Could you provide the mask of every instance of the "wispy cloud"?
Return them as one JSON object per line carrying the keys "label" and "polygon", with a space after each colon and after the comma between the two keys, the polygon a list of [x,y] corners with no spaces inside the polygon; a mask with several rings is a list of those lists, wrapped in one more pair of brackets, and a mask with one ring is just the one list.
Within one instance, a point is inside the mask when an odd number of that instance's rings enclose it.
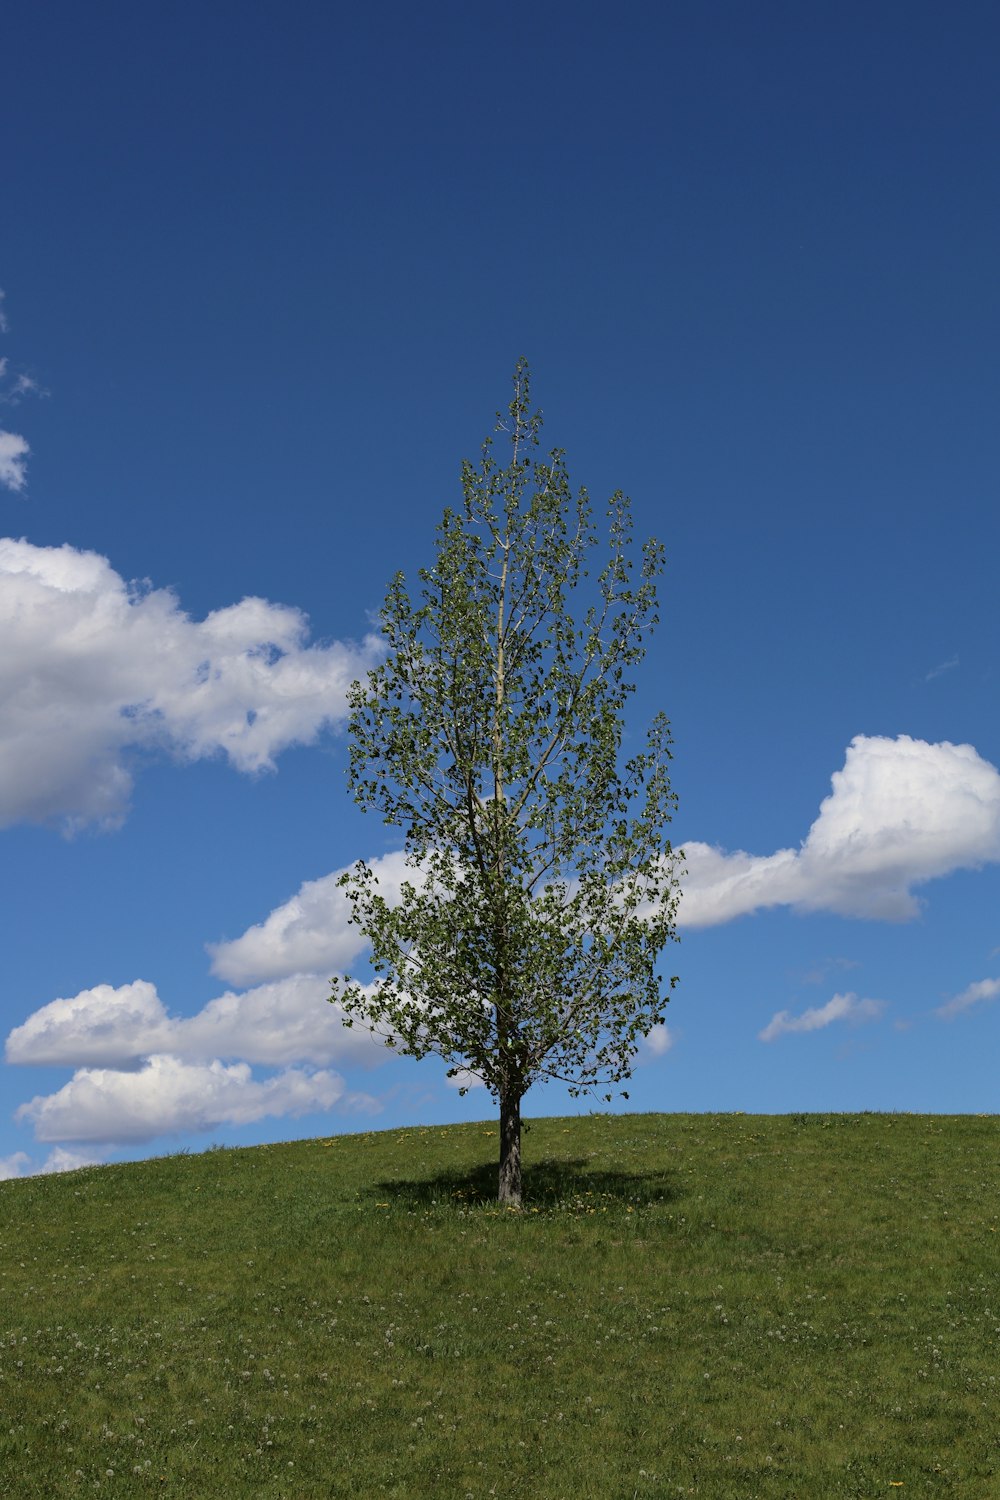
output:
{"label": "wispy cloud", "polygon": [[[27,460],[30,450],[28,443],[20,434],[0,429],[0,486],[17,493],[23,492],[26,484]],[[33,378],[22,373],[11,374],[8,358],[4,357],[0,359],[0,404],[15,406],[27,396],[45,394]],[[0,289],[0,334],[8,332],[8,323],[4,309],[4,292]]]}
{"label": "wispy cloud", "polygon": [[886,1007],[886,1001],[859,998],[854,993],[836,994],[823,1006],[810,1008],[795,1017],[786,1009],[776,1013],[766,1027],[757,1034],[760,1041],[770,1042],[785,1034],[805,1033],[822,1029],[835,1022],[845,1021],[853,1025],[874,1021],[882,1015]]}
{"label": "wispy cloud", "polygon": [[31,450],[25,439],[17,434],[0,429],[0,485],[16,493],[23,491],[26,483],[26,461]]}
{"label": "wispy cloud", "polygon": [[[43,396],[47,394],[36,380],[25,374],[21,373],[16,375],[8,386],[0,385],[0,403],[16,407],[26,396]],[[8,360],[0,360],[0,383],[5,379]]]}
{"label": "wispy cloud", "polygon": [[843,957],[824,958],[809,969],[798,975],[800,982],[811,984],[822,984],[833,971],[847,971],[859,968],[861,966],[859,961]]}
{"label": "wispy cloud", "polygon": [[675,1037],[664,1023],[653,1028],[644,1039],[643,1045],[652,1055],[657,1057],[665,1055],[674,1044]]}
{"label": "wispy cloud", "polygon": [[934,667],[927,672],[924,680],[928,682],[958,667],[960,663],[959,655],[956,655],[948,660]]}
{"label": "wispy cloud", "polygon": [[1000,998],[1000,979],[985,979],[971,984],[964,990],[937,1009],[935,1013],[939,1018],[949,1020],[978,1005],[985,1004]]}

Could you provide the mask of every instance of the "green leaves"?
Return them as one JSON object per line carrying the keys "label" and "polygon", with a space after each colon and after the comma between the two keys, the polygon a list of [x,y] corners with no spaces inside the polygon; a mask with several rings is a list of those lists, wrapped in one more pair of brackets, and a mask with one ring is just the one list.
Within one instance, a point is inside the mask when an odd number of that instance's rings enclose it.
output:
{"label": "green leaves", "polygon": [[661,1019],[667,998],[655,971],[657,954],[675,934],[677,891],[673,852],[663,833],[676,803],[669,783],[670,731],[664,715],[654,718],[644,748],[622,764],[623,710],[633,687],[628,673],[644,656],[644,637],[658,622],[656,580],[663,567],[663,546],[645,543],[635,577],[629,502],[618,492],[608,504],[605,560],[594,576],[587,565],[599,540],[586,490],[572,491],[562,450],[540,456],[541,415],[530,408],[528,368],[522,360],[515,371],[513,399],[497,428],[510,440],[510,460],[501,468],[488,438],[478,465],[462,464],[462,508],[443,512],[433,565],[419,571],[420,599],[414,605],[401,573],[390,584],[381,616],[387,659],[350,692],[350,785],[356,800],[402,831],[412,876],[398,905],[389,905],[363,862],[344,878],[354,918],[372,943],[373,985],[335,981],[333,999],[414,1057],[433,1052],[481,1077],[496,1098],[519,1097],[537,1078],[558,1078],[579,1093],[627,1078],[638,1040]]}

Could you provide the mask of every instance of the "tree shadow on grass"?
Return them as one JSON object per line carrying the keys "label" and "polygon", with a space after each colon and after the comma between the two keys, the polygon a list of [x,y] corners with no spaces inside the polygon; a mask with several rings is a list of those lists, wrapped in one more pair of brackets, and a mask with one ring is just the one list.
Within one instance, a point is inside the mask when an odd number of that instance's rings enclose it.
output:
{"label": "tree shadow on grass", "polygon": [[[584,1212],[587,1208],[635,1208],[677,1201],[683,1192],[672,1173],[596,1169],[584,1158],[558,1158],[532,1162],[523,1169],[523,1207],[573,1209]],[[445,1170],[427,1178],[413,1179],[392,1178],[375,1183],[370,1191],[373,1197],[419,1207],[448,1204],[463,1207],[496,1204],[498,1189],[498,1166],[495,1159],[475,1166]]]}

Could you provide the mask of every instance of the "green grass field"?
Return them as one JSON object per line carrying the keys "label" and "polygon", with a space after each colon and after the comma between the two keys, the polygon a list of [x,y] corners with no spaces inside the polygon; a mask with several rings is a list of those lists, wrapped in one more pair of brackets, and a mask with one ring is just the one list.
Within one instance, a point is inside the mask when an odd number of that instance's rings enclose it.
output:
{"label": "green grass field", "polygon": [[525,1141],[526,1207],[520,1215],[491,1205],[497,1135],[490,1124],[394,1131],[157,1160],[0,1184],[0,1493],[20,1497],[89,1494],[206,1497],[539,1497],[543,1500],[697,1495],[707,1500],[936,1496],[983,1500],[1000,1495],[1000,1134],[996,1117],[635,1115],[535,1121]]}

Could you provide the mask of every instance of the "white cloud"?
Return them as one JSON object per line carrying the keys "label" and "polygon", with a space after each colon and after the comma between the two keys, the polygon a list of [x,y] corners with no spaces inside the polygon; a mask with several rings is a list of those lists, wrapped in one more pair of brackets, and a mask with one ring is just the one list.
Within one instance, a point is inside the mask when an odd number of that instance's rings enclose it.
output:
{"label": "white cloud", "polygon": [[483,1080],[476,1074],[467,1069],[459,1069],[451,1076],[446,1078],[446,1084],[457,1090],[471,1090],[485,1087]]}
{"label": "white cloud", "polygon": [[[21,1106],[16,1117],[34,1125],[37,1138],[44,1141],[135,1142],[178,1131],[196,1131],[223,1123],[243,1124],[269,1116],[297,1115],[334,1106],[375,1110],[378,1102],[363,1093],[347,1093],[341,1074],[326,1069],[328,1064],[374,1066],[391,1056],[383,1042],[362,1026],[344,1027],[342,1010],[326,1001],[330,982],[318,976],[299,975],[240,994],[225,993],[191,1017],[170,1016],[151,983],[141,980],[116,988],[104,984],[43,1006],[9,1034],[5,1051],[8,1064],[73,1067],[75,1076],[60,1090]],[[67,1170],[95,1158],[53,1154],[41,1171]],[[283,1070],[263,1080],[253,1077],[251,1063]]]}
{"label": "white cloud", "polygon": [[[700,842],[688,843],[678,872],[683,890],[679,925],[688,928],[712,926],[763,908],[786,904],[803,911],[826,910],[849,916],[904,920],[920,909],[911,888],[937,876],[1000,858],[1000,774],[969,745],[931,744],[903,736],[897,739],[856,737],[803,845],[766,856],[725,852]],[[334,973],[347,965],[367,947],[358,929],[350,924],[350,905],[338,882],[343,869],[304,883],[296,894],[236,939],[208,945],[214,973],[237,985],[309,972]],[[395,851],[369,862],[388,900],[398,900],[401,882],[409,875],[403,851]]]}
{"label": "white cloud", "polygon": [[[35,379],[23,373],[18,373],[13,379],[9,387],[5,390],[0,390],[0,402],[7,405],[16,406],[27,396],[43,396],[47,394]],[[5,379],[8,363],[7,359],[0,359],[0,380]]]}
{"label": "white cloud", "polygon": [[198,1015],[173,1024],[180,1055],[191,1058],[238,1057],[253,1063],[280,1066],[300,1061],[319,1066],[331,1063],[371,1066],[386,1060],[389,1055],[384,1043],[359,1024],[345,1028],[341,1006],[329,1002],[330,984],[328,977],[301,973],[275,982],[266,983],[242,993],[229,992],[207,1004]]}
{"label": "white cloud", "polygon": [[823,1028],[837,1021],[846,1021],[854,1025],[876,1020],[885,1010],[885,1001],[866,999],[860,999],[853,993],[835,994],[825,1005],[808,1009],[798,1016],[793,1016],[786,1009],[776,1013],[766,1027],[758,1035],[760,1041],[769,1042],[784,1034],[809,1032]]}
{"label": "white cloud", "polygon": [[929,682],[957,668],[960,663],[960,658],[956,655],[951,658],[937,665],[929,670],[925,675],[925,681]]}
{"label": "white cloud", "polygon": [[857,736],[848,748],[844,768],[832,776],[832,788],[801,847],[765,856],[725,852],[702,843],[687,843],[679,874],[683,891],[679,925],[690,928],[714,925],[762,908],[788,904],[802,911],[830,911],[841,915],[900,921],[914,917],[921,907],[911,888],[956,870],[1000,860],[1000,774],[969,745],[933,744],[903,736],[895,739]]}
{"label": "white cloud", "polygon": [[291,745],[313,743],[323,729],[344,719],[347,687],[374,663],[381,645],[372,635],[359,644],[308,644],[308,621],[299,610],[250,597],[195,622],[183,611],[171,590],[129,586],[103,557],[67,546],[46,548],[0,538],[0,823],[61,820],[70,828],[90,823],[116,826],[127,813],[136,752],[160,750],[186,762],[223,754],[236,769],[250,773],[274,769],[275,757]]}
{"label": "white cloud", "polygon": [[5,430],[0,430],[0,484],[16,493],[23,490],[26,480],[26,460],[30,450],[25,439],[19,435]]}
{"label": "white cloud", "polygon": [[971,984],[964,990],[936,1010],[937,1016],[943,1019],[951,1019],[977,1005],[990,1002],[1000,997],[1000,979],[986,979]]}
{"label": "white cloud", "polygon": [[18,1108],[15,1119],[31,1123],[38,1141],[144,1142],[163,1134],[209,1129],[220,1124],[245,1125],[269,1116],[287,1116],[328,1110],[345,1098],[344,1080],[335,1072],[288,1069],[266,1080],[254,1080],[248,1064],[193,1064],[169,1055],[152,1056],[140,1070],[124,1072],[111,1069],[82,1069],[57,1093],[36,1097]]}
{"label": "white cloud", "polygon": [[[28,443],[21,435],[0,429],[0,486],[17,493],[23,491],[26,481],[26,461],[30,451]],[[9,360],[0,357],[0,403],[15,406],[27,395],[43,394],[38,385],[31,377],[21,374],[15,376],[11,384],[7,385]],[[0,333],[6,333],[8,326],[3,304],[5,293],[0,289]]]}
{"label": "white cloud", "polygon": [[[350,903],[338,882],[347,867],[318,879],[304,882],[295,896],[271,912],[264,922],[250,927],[242,936],[231,941],[207,945],[212,958],[212,972],[233,983],[244,984],[302,973],[331,973],[345,968],[368,944],[358,928],[350,923]],[[402,881],[415,878],[412,867],[407,868],[404,851],[394,851],[368,862],[383,895],[391,902],[399,901]]]}
{"label": "white cloud", "polygon": [[8,1064],[133,1069],[151,1057],[166,1053],[183,1062],[200,1064],[232,1059],[276,1068],[302,1062],[314,1067],[355,1064],[372,1066],[389,1056],[383,1043],[362,1026],[344,1028],[341,1007],[328,1002],[329,980],[315,975],[297,975],[241,993],[226,992],[191,1017],[170,1017],[153,984],[140,980],[116,988],[103,984],[66,999],[57,999],[38,1009],[8,1035],[5,1053]]}
{"label": "white cloud", "polygon": [[663,1056],[674,1044],[674,1036],[666,1025],[662,1024],[653,1028],[644,1039],[644,1046],[656,1057]]}
{"label": "white cloud", "polygon": [[141,980],[116,988],[102,984],[70,998],[59,998],[38,1009],[8,1035],[5,1052],[7,1063],[58,1066],[129,1065],[163,1048],[161,1044],[169,1029],[166,1012],[152,984]]}
{"label": "white cloud", "polygon": [[6,1158],[0,1158],[0,1180],[71,1171],[88,1166],[100,1164],[105,1158],[104,1153],[95,1153],[88,1149],[56,1147],[51,1150],[43,1163],[37,1167],[26,1152],[18,1152]]}
{"label": "white cloud", "polygon": [[688,842],[683,847],[684,861],[676,868],[682,892],[678,921],[680,927],[696,928],[717,925],[762,907],[793,903],[800,888],[797,852],[787,849],[767,857],[751,855],[742,851],[729,853],[700,842]]}
{"label": "white cloud", "polygon": [[96,1153],[92,1150],[84,1148],[69,1148],[57,1146],[50,1151],[45,1161],[38,1170],[39,1176],[78,1170],[85,1167],[101,1164],[105,1158],[105,1153]]}

